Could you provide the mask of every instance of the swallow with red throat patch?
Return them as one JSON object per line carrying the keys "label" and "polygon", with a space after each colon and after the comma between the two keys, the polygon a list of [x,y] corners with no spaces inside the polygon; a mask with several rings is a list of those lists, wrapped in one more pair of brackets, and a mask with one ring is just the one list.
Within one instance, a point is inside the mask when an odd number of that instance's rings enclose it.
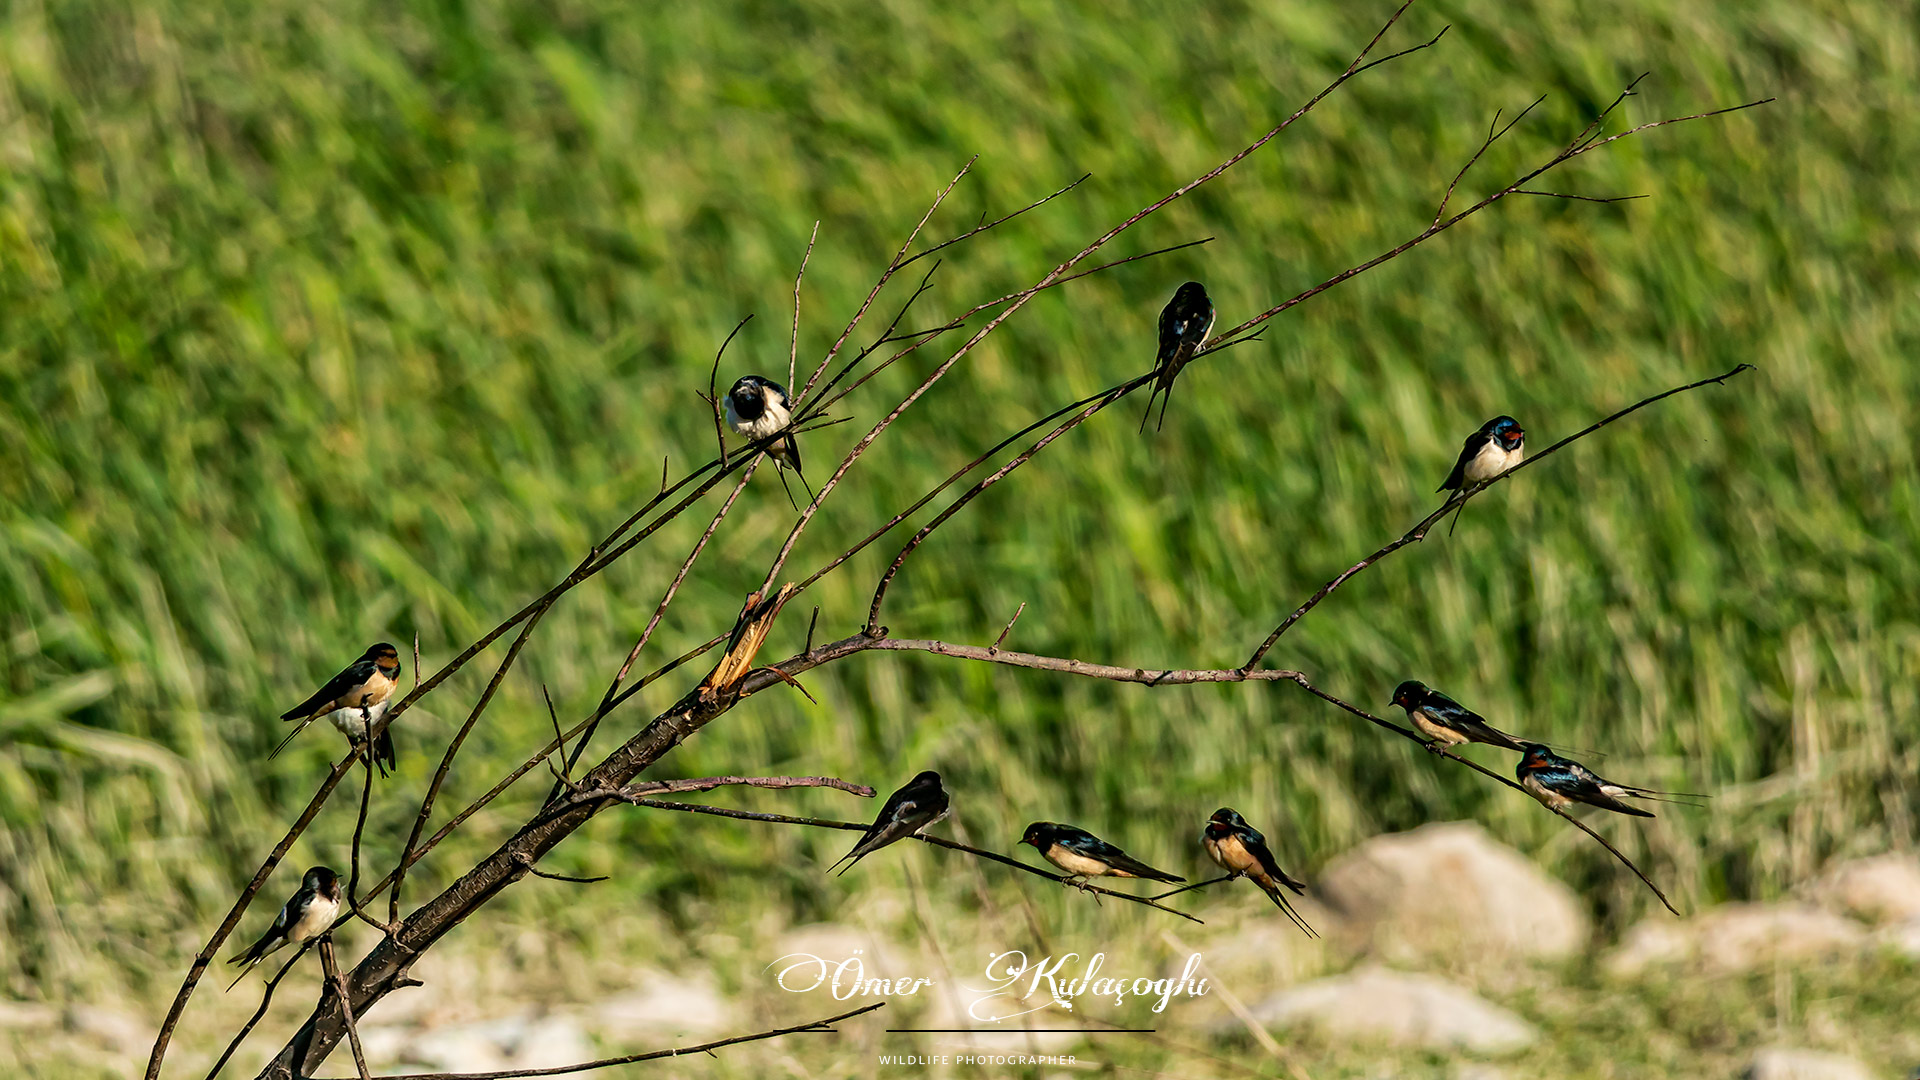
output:
{"label": "swallow with red throat patch", "polygon": [[1262,833],[1252,827],[1232,808],[1221,808],[1212,815],[1203,831],[1202,844],[1210,858],[1233,877],[1246,877],[1258,887],[1309,937],[1319,936],[1294,910],[1281,891],[1282,886],[1304,896],[1305,886],[1280,869]]}
{"label": "swallow with red throat patch", "polygon": [[1467,439],[1453,469],[1437,491],[1453,490],[1461,492],[1501,474],[1520,464],[1524,457],[1524,431],[1513,417],[1502,415],[1491,419]]}
{"label": "swallow with red throat patch", "polygon": [[[281,720],[302,722],[275,750],[276,755],[313,720],[325,718],[357,746],[364,741],[372,727],[385,715],[402,670],[398,652],[391,643],[381,642],[368,648],[360,658],[337,674],[310,697],[281,716]],[[383,777],[395,766],[395,752],[390,730],[382,730],[369,754],[369,767],[378,766]]]}
{"label": "swallow with red throat patch", "polygon": [[1625,803],[1623,799],[1630,798],[1672,802],[1705,796],[1660,791],[1615,783],[1599,776],[1578,762],[1553,754],[1544,744],[1532,743],[1526,745],[1516,771],[1516,778],[1524,789],[1549,808],[1562,810],[1576,803],[1594,806],[1630,816],[1655,817],[1653,813]]}

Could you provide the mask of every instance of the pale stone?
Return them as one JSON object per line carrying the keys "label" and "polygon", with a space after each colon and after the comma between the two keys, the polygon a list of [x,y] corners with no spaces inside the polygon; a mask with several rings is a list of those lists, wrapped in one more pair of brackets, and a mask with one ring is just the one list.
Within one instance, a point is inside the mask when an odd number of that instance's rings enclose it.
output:
{"label": "pale stone", "polygon": [[1584,949],[1590,934],[1590,919],[1575,893],[1470,821],[1426,825],[1408,832],[1374,837],[1332,863],[1322,872],[1314,890],[1355,933],[1363,935],[1378,954],[1405,959],[1430,956],[1563,958]]}
{"label": "pale stone", "polygon": [[656,971],[645,971],[634,977],[635,990],[605,998],[592,1009],[593,1025],[603,1037],[625,1046],[629,1036],[718,1034],[739,1028],[734,1009],[707,979],[686,979]]}
{"label": "pale stone", "polygon": [[1512,1052],[1534,1043],[1538,1037],[1536,1030],[1516,1014],[1482,999],[1468,989],[1434,977],[1369,967],[1344,975],[1317,980],[1287,989],[1250,1008],[1257,1021],[1273,1026],[1311,1026],[1336,1039],[1366,1040],[1395,1046],[1494,1053]]}
{"label": "pale stone", "polygon": [[1897,923],[1920,918],[1920,858],[1905,854],[1891,853],[1839,863],[1830,869],[1807,890],[1810,899],[1822,908],[1878,925]]}
{"label": "pale stone", "polygon": [[1744,903],[1723,905],[1681,923],[1654,917],[1635,926],[1606,960],[1606,968],[1615,975],[1631,976],[1658,964],[1693,964],[1718,974],[1752,970],[1783,960],[1809,960],[1860,950],[1868,940],[1864,927],[1851,920],[1805,905]]}
{"label": "pale stone", "polygon": [[1746,1080],[1872,1080],[1873,1074],[1864,1064],[1850,1057],[1818,1051],[1786,1048],[1773,1048],[1757,1052],[1745,1073]]}

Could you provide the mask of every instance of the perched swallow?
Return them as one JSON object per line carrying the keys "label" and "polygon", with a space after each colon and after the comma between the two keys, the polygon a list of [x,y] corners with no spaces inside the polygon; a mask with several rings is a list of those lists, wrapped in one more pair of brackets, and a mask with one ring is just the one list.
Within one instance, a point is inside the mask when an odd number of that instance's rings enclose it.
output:
{"label": "perched swallow", "polygon": [[1160,396],[1161,414],[1156,430],[1162,422],[1174,383],[1197,349],[1207,338],[1215,319],[1215,309],[1202,283],[1190,280],[1180,287],[1160,315],[1158,351],[1156,358],[1157,380],[1147,402],[1147,411],[1140,424],[1143,430],[1146,418],[1151,415],[1154,398]]}
{"label": "perched swallow", "polygon": [[[726,401],[726,421],[733,431],[750,440],[757,440],[785,430],[792,421],[791,402],[785,387],[760,375],[746,375],[737,380],[728,393]],[[789,434],[768,446],[767,451],[778,467],[793,469],[798,475],[802,469],[796,438]]]}
{"label": "perched swallow", "polygon": [[1245,876],[1259,887],[1298,926],[1310,936],[1319,936],[1293,909],[1281,891],[1281,885],[1302,896],[1306,887],[1280,869],[1261,832],[1254,829],[1233,809],[1221,808],[1212,815],[1203,831],[1202,843],[1209,857],[1233,877]]}
{"label": "perched swallow", "polygon": [[241,979],[263,959],[289,943],[303,946],[326,932],[340,912],[341,888],[338,874],[325,866],[314,866],[305,873],[301,887],[283,906],[269,930],[246,951],[232,958],[229,963],[246,965],[240,974]]}
{"label": "perched swallow", "polygon": [[1020,842],[1034,847],[1049,861],[1073,877],[1109,876],[1152,879],[1176,884],[1186,882],[1184,878],[1153,868],[1128,855],[1120,849],[1076,827],[1050,822],[1036,822],[1029,825]]}
{"label": "perched swallow", "polygon": [[1462,490],[1490,479],[1520,464],[1524,456],[1524,431],[1512,417],[1503,415],[1493,418],[1467,439],[1453,469],[1437,491]]}
{"label": "perched swallow", "polygon": [[1582,803],[1633,816],[1654,817],[1652,813],[1627,804],[1622,798],[1635,798],[1663,801],[1704,797],[1685,793],[1674,793],[1627,786],[1608,781],[1577,762],[1555,755],[1545,745],[1530,743],[1524,746],[1521,759],[1516,768],[1516,778],[1525,790],[1551,809],[1563,809],[1574,803]]}
{"label": "perched swallow", "polygon": [[829,868],[848,862],[843,874],[865,856],[913,834],[944,817],[949,810],[949,799],[937,772],[929,770],[920,773],[890,796],[873,822],[853,849]]}
{"label": "perched swallow", "polygon": [[[274,756],[315,719],[326,718],[356,746],[365,739],[368,731],[386,712],[402,670],[398,652],[391,643],[381,642],[368,648],[360,658],[336,675],[306,700],[281,716],[281,720],[298,720],[302,723],[275,748]],[[382,777],[396,764],[391,731],[383,730],[371,752],[369,766],[378,764]]]}
{"label": "perched swallow", "polygon": [[1401,706],[1416,729],[1429,738],[1429,749],[1474,742],[1520,751],[1526,747],[1523,742],[1489,725],[1484,718],[1462,706],[1448,696],[1417,681],[1408,680],[1400,684],[1389,704]]}

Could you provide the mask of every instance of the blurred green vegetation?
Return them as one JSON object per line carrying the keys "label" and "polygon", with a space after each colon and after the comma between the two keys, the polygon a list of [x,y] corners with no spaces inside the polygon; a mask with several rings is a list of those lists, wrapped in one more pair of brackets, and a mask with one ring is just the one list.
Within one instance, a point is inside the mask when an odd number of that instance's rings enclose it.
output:
{"label": "blurred green vegetation", "polygon": [[[929,198],[974,154],[980,161],[928,230],[941,239],[1091,171],[1079,191],[947,253],[914,325],[1025,285],[1118,220],[1233,153],[1327,82],[1388,13],[1380,5],[763,1],[709,4],[58,0],[0,11],[0,989],[46,1000],[126,987],[161,996],[342,747],[321,729],[272,762],[278,712],[374,640],[419,641],[429,671],[560,576],[659,482],[712,452],[702,391],[715,346],[750,311],[724,371],[783,373],[794,270],[818,219],[799,344],[803,364],[829,345]],[[847,479],[793,557],[798,577],[1030,417],[1147,368],[1158,309],[1187,276],[1206,281],[1226,326],[1418,232],[1494,113],[1549,95],[1462,185],[1468,199],[1551,153],[1641,70],[1653,72],[1611,127],[1774,95],[1767,108],[1635,136],[1554,175],[1552,190],[1653,196],[1614,206],[1518,198],[1276,320],[1266,339],[1192,368],[1159,435],[1136,436],[1137,402],[1080,429],[945,528],[902,573],[884,619],[897,634],[986,642],[1024,601],[1012,647],[1119,663],[1231,666],[1318,584],[1426,512],[1464,434],[1500,411],[1520,417],[1537,447],[1647,393],[1752,361],[1758,373],[1651,408],[1475,503],[1458,526],[1360,576],[1291,633],[1269,659],[1376,710],[1401,678],[1423,678],[1514,730],[1605,751],[1611,776],[1716,796],[1709,808],[1605,826],[1686,907],[1782,893],[1835,855],[1914,843],[1920,650],[1915,439],[1920,37],[1912,4],[1531,2],[1417,5],[1387,46],[1452,29],[1437,48],[1365,74],[1272,145],[1116,241],[1112,256],[1210,236],[1211,244],[1100,274],[1040,297],[944,380]],[[1142,689],[902,655],[862,656],[806,677],[818,708],[791,693],[761,694],[670,758],[673,772],[830,772],[889,788],[922,766],[942,769],[973,839],[1008,848],[1028,819],[1074,820],[1160,862],[1199,857],[1189,834],[1215,805],[1235,805],[1308,868],[1371,833],[1473,816],[1587,894],[1612,929],[1654,906],[1637,881],[1537,807],[1282,686]],[[615,875],[598,891],[516,888],[499,907],[580,936],[642,904],[682,931],[704,919],[828,919],[862,882],[820,877],[841,837],[613,812],[554,854],[555,871]],[[696,511],[551,612],[452,775],[439,819],[488,787],[544,736],[543,684],[568,718],[588,713],[707,516]],[[640,671],[723,629],[794,519],[772,476],[760,476],[685,586]],[[393,859],[439,752],[490,673],[490,653],[403,721],[400,775],[375,793],[370,857]],[[816,476],[945,353],[930,348],[848,399],[853,421],[807,440]],[[541,778],[486,811],[409,880],[416,902],[522,821]],[[823,638],[852,631],[904,528],[813,589]],[[331,805],[263,895],[277,902],[308,862],[346,863],[352,806]],[[859,817],[844,795],[805,793],[715,801]],[[686,689],[671,677],[614,715],[603,749]],[[775,631],[769,656],[799,647],[806,611]]]}

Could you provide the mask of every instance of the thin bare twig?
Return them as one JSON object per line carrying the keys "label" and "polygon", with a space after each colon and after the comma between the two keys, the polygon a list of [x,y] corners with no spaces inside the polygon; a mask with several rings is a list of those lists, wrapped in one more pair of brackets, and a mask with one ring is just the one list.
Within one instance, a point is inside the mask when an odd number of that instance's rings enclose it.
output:
{"label": "thin bare twig", "polygon": [[[1192,915],[1158,903],[1155,898],[1121,892],[1086,883],[1075,882],[1063,875],[1054,874],[996,852],[925,833],[913,833],[909,838],[940,847],[963,852],[1017,869],[1086,892],[1114,897],[1155,908],[1198,923],[1205,922]],[[637,796],[621,796],[621,801],[637,806],[745,820],[851,831],[865,831],[869,826],[861,823],[751,812],[694,803],[683,803]]]}
{"label": "thin bare twig", "polygon": [[810,1023],[724,1039],[697,1045],[604,1059],[565,1066],[470,1073],[422,1073],[385,1076],[380,1080],[512,1080],[518,1078],[562,1075],[664,1058],[711,1052],[724,1047],[800,1033],[832,1033],[831,1025],[883,1008],[888,1002],[881,1001]]}
{"label": "thin bare twig", "polygon": [[1252,654],[1242,667],[1250,669],[1256,666],[1291,627],[1347,580],[1401,548],[1424,539],[1431,527],[1474,495],[1528,467],[1533,467],[1562,448],[1640,409],[1669,397],[1709,385],[1718,385],[1754,367],[1742,362],[1725,373],[1670,389],[1635,402],[1562,439],[1510,469],[1455,496],[1399,537],[1370,554],[1329,581],[1286,617]]}
{"label": "thin bare twig", "polygon": [[[1371,714],[1314,686],[1302,672],[1276,669],[1155,669],[1094,664],[1072,658],[1052,657],[936,641],[870,637],[863,633],[828,645],[806,659],[812,665],[864,651],[914,651],[1119,682],[1141,683],[1150,687],[1207,683],[1292,682],[1315,696],[1377,726],[1427,747],[1427,740],[1417,732]],[[1597,832],[1563,811],[1547,807],[1595,839],[1629,869],[1674,913],[1679,914],[1661,890],[1640,868]],[[1466,766],[1532,798],[1518,783],[1464,758],[1442,753],[1438,755]]]}
{"label": "thin bare twig", "polygon": [[791,387],[794,380],[797,361],[797,343],[801,312],[801,286],[818,233],[820,223],[817,219],[813,225],[808,244],[795,280],[794,289],[794,310],[790,343],[790,359],[788,376],[785,385]]}
{"label": "thin bare twig", "polygon": [[1022,601],[1011,618],[1007,622],[989,650],[991,652],[997,652],[999,648],[1007,638],[1026,607],[1026,602]]}
{"label": "thin bare twig", "polygon": [[331,991],[340,1001],[351,1049],[357,1072],[358,1080],[371,1080],[370,1075],[346,988],[335,958],[331,933],[320,937],[318,946],[324,973],[322,997]]}
{"label": "thin bare twig", "polygon": [[265,985],[259,1006],[249,1019],[235,1035],[207,1074],[205,1080],[214,1080],[241,1044],[257,1025],[267,1011],[276,987],[308,949],[308,945],[304,944],[295,949],[275,975]]}

